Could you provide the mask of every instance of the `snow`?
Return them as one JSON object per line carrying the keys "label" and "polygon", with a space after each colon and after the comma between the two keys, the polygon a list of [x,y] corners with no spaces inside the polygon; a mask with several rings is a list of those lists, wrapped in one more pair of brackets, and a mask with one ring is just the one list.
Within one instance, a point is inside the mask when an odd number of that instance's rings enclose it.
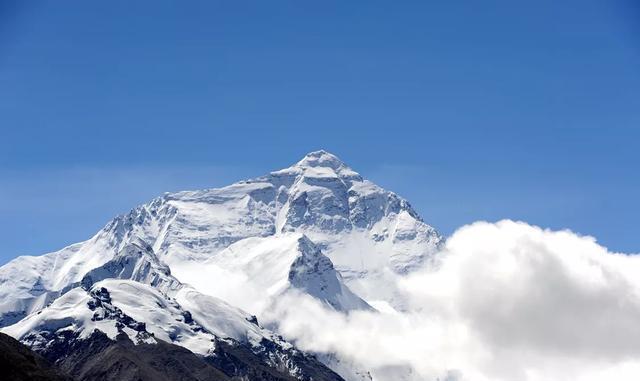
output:
{"label": "snow", "polygon": [[270,332],[250,322],[251,316],[239,309],[228,304],[221,300],[199,292],[193,288],[189,287],[185,287],[175,294],[175,300],[193,315],[193,319],[210,332],[221,338],[231,338],[243,342],[255,341],[256,337],[274,340],[275,336]]}
{"label": "snow", "polygon": [[[146,330],[154,335],[158,339],[183,346],[196,353],[205,354],[211,349],[214,336],[208,333],[196,332],[192,326],[185,322],[184,309],[177,303],[152,287],[130,280],[109,279],[96,283],[91,290],[102,287],[109,291],[114,306],[120,308],[124,313],[137,321],[146,323]],[[135,341],[134,337],[130,338]]]}

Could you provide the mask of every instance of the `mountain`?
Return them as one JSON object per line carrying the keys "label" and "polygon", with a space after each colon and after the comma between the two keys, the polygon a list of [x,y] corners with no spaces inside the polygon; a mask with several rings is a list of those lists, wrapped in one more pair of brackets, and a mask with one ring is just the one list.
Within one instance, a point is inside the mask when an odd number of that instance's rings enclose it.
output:
{"label": "mountain", "polygon": [[309,154],[293,166],[255,179],[240,182],[224,188],[173,193],[169,193],[114,219],[91,239],[40,257],[18,257],[0,269],[0,325],[8,325],[45,306],[69,285],[79,281],[86,273],[110,260],[127,244],[138,239],[148,242],[159,256],[184,283],[192,283],[191,265],[206,261],[231,245],[247,238],[272,237],[288,232],[302,232],[329,257],[347,285],[365,301],[381,299],[394,304],[393,294],[382,295],[371,291],[384,289],[386,276],[395,273],[406,273],[420,264],[438,249],[442,239],[434,229],[424,223],[408,202],[364,179],[334,156],[324,151],[316,151]]}
{"label": "mountain", "polygon": [[[213,363],[222,357],[236,359],[223,366],[255,374],[258,365],[298,379],[307,379],[312,372],[314,380],[339,378],[311,356],[302,353],[273,333],[259,326],[256,318],[286,293],[304,293],[340,313],[384,307],[403,310],[403,302],[393,287],[392,278],[410,272],[432,257],[442,244],[443,238],[421,219],[406,200],[364,179],[335,156],[325,151],[317,151],[309,154],[291,167],[221,188],[165,194],[114,219],[90,239],[39,257],[21,256],[0,268],[0,328],[42,353],[48,353],[57,336],[64,343],[87,340],[98,330],[113,342],[126,338],[136,346],[163,343],[180,346]],[[240,358],[254,365],[240,366]],[[226,355],[215,352],[223,347],[227,348]]]}

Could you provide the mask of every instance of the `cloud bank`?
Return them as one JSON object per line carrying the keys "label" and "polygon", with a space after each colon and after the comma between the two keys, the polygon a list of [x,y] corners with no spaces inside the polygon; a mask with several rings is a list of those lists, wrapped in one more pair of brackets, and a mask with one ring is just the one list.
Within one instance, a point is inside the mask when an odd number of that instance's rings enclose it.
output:
{"label": "cloud bank", "polygon": [[279,332],[305,350],[334,353],[344,364],[372,372],[373,380],[580,380],[637,380],[640,374],[640,256],[611,253],[592,238],[580,236],[568,231],[549,231],[524,223],[505,220],[497,223],[478,222],[461,228],[450,237],[436,264],[395,281],[408,305],[407,311],[337,313],[304,296],[291,294],[277,301],[261,315],[264,322],[278,325]]}

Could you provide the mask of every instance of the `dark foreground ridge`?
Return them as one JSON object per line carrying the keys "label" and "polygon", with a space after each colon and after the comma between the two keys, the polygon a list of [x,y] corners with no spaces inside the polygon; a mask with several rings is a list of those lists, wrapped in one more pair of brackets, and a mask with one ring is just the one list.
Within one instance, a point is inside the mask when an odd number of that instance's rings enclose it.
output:
{"label": "dark foreground ridge", "polygon": [[46,360],[15,339],[5,334],[0,333],[0,367],[2,374],[0,378],[13,381],[71,381],[72,378],[64,375]]}
{"label": "dark foreground ridge", "polygon": [[191,381],[224,381],[231,379],[185,348],[158,340],[158,344],[140,344],[136,345],[124,334],[119,334],[115,340],[111,340],[103,332],[95,331],[89,338],[82,340],[65,340],[43,353],[48,360],[55,361],[60,370],[70,375],[77,381],[166,381],[178,380]]}
{"label": "dark foreground ridge", "polygon": [[[96,330],[89,338],[81,339],[74,333],[70,331],[48,334],[49,345],[45,348],[40,348],[37,353],[7,335],[3,335],[4,340],[11,344],[6,348],[2,347],[2,360],[14,365],[9,375],[17,374],[9,380],[68,381],[246,381],[343,381],[343,379],[313,357],[296,351],[282,357],[300,371],[299,379],[288,373],[284,364],[277,366],[269,365],[261,355],[234,341],[220,340],[216,342],[215,350],[211,356],[201,357],[183,347],[159,340],[151,344],[144,343],[134,344],[125,333],[120,333],[114,341],[101,331]],[[269,356],[271,352],[266,347],[264,355]],[[19,361],[11,360],[18,357]]]}

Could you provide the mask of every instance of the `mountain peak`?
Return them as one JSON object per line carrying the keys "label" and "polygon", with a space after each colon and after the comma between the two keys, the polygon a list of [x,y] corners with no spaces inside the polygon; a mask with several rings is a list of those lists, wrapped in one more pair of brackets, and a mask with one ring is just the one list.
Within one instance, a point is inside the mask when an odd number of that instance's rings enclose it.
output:
{"label": "mountain peak", "polygon": [[165,291],[171,289],[177,289],[181,286],[180,282],[171,275],[170,269],[167,265],[160,261],[151,247],[142,239],[135,237],[132,242],[127,244],[115,255],[113,259],[100,266],[88,272],[82,279],[80,283],[87,290],[94,284],[102,280],[111,278],[118,279],[129,279],[144,283]]}
{"label": "mountain peak", "polygon": [[324,150],[317,150],[309,153],[301,160],[292,166],[279,171],[272,172],[271,175],[302,175],[313,178],[340,178],[344,180],[356,180],[361,181],[362,179],[360,175],[349,167],[335,155]]}
{"label": "mountain peak", "polygon": [[327,167],[331,168],[335,170],[346,166],[337,156],[324,150],[317,150],[309,153],[301,160],[295,166],[304,167]]}

